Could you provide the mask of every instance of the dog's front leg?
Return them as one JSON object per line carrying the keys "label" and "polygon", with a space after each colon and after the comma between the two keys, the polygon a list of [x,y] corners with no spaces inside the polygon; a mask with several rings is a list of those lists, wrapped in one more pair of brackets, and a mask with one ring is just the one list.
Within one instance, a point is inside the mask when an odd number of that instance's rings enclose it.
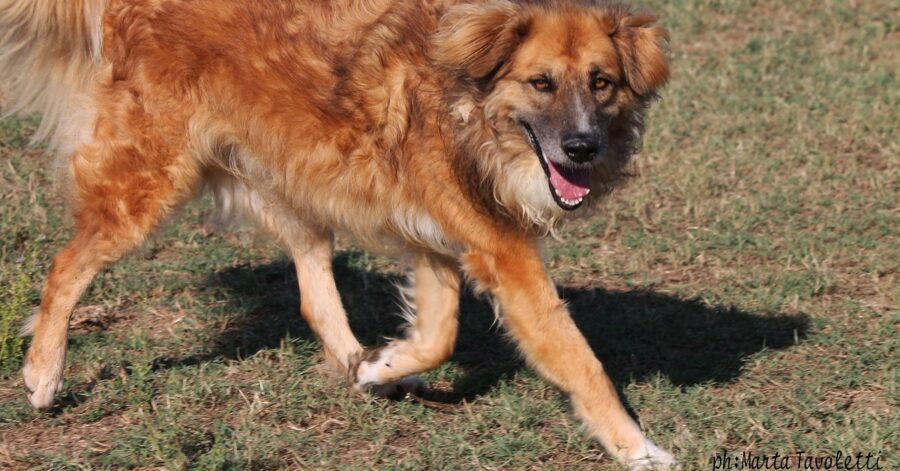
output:
{"label": "dog's front leg", "polygon": [[675,463],[673,457],[646,439],[619,399],[613,384],[570,316],[547,274],[535,243],[524,241],[496,244],[498,251],[472,250],[465,256],[465,267],[471,277],[493,294],[499,303],[504,326],[514,338],[529,364],[543,376],[570,395],[574,411],[584,422],[591,435],[598,439],[611,454],[628,464],[631,469],[667,469]]}
{"label": "dog's front leg", "polygon": [[423,385],[418,380],[411,376],[437,367],[452,354],[457,332],[460,280],[459,268],[456,261],[432,254],[418,254],[412,259],[409,283],[402,291],[406,307],[405,317],[409,323],[405,338],[395,340],[384,347],[367,351],[351,358],[350,382],[357,388],[375,388],[377,393],[390,396],[397,390],[409,392]]}

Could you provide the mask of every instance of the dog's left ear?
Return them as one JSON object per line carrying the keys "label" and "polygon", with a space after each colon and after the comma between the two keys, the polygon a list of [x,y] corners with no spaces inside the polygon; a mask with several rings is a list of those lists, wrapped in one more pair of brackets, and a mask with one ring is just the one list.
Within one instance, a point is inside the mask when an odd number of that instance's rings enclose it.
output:
{"label": "dog's left ear", "polygon": [[441,18],[439,27],[432,40],[433,48],[433,58],[438,65],[459,76],[475,81],[479,81],[489,77],[506,61],[518,45],[524,35],[527,24],[518,7],[509,1],[496,0],[474,4],[465,4],[452,8]]}
{"label": "dog's left ear", "polygon": [[663,28],[654,24],[656,20],[654,16],[647,14],[629,14],[620,18],[611,35],[615,45],[620,55],[625,76],[629,85],[637,94],[642,96],[651,95],[668,81],[670,73],[667,56],[668,44],[668,32]]}

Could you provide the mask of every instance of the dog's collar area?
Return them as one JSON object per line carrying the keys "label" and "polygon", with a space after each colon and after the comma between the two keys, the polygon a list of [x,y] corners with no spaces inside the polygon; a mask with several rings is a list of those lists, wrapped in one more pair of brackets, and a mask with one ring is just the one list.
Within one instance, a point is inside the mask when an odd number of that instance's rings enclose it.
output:
{"label": "dog's collar area", "polygon": [[571,169],[563,168],[549,161],[544,154],[541,146],[530,124],[524,121],[519,121],[528,141],[536,155],[547,178],[549,190],[552,197],[559,207],[567,211],[575,210],[581,206],[590,189],[586,187],[581,189],[578,193],[569,197],[564,196],[558,187],[554,185],[554,180],[569,185],[568,181],[576,174],[580,173],[578,180],[589,180],[592,169]]}

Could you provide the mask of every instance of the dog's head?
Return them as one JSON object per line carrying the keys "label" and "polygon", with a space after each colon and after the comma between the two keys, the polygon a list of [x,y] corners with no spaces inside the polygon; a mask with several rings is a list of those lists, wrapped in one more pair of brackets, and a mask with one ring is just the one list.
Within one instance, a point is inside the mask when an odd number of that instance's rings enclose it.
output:
{"label": "dog's head", "polygon": [[521,209],[525,215],[538,222],[546,222],[581,206],[590,192],[601,193],[615,183],[641,136],[643,110],[670,76],[665,52],[667,35],[648,14],[634,14],[621,5],[587,0],[535,0],[512,2],[503,0],[457,5],[442,17],[440,29],[434,38],[434,60],[451,78],[450,105],[458,121],[460,145],[468,146],[481,169],[493,177],[495,198],[504,206]]}

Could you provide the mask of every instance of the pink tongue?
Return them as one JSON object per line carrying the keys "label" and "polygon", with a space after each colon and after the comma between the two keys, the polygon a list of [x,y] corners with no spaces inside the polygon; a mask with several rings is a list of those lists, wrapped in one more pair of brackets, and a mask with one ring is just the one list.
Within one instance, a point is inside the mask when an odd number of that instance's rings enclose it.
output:
{"label": "pink tongue", "polygon": [[558,191],[560,196],[568,200],[575,200],[580,199],[587,195],[590,191],[590,183],[592,168],[578,168],[574,169],[558,165],[548,160],[550,172],[550,184]]}

